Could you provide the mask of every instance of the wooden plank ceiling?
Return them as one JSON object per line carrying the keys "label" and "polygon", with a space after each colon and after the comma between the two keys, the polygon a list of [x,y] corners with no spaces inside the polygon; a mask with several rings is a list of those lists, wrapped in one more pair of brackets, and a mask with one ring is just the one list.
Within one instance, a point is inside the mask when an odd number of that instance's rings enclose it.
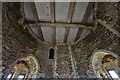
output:
{"label": "wooden plank ceiling", "polygon": [[29,26],[34,33],[43,41],[54,44],[54,45],[64,43],[70,43],[75,42],[83,36],[89,31],[94,29],[93,22],[93,11],[94,3],[90,2],[74,2],[76,1],[70,2],[57,2],[51,1],[53,2],[24,2],[24,10],[26,19],[26,23],[23,23],[28,26]]}

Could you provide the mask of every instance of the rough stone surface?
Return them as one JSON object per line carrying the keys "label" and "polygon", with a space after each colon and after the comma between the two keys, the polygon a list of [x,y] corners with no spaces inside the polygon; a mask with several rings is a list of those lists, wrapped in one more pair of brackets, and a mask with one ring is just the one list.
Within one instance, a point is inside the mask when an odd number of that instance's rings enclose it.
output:
{"label": "rough stone surface", "polygon": [[[2,46],[3,51],[2,55],[3,59],[3,65],[6,68],[16,60],[21,57],[23,57],[27,55],[32,54],[38,59],[40,65],[39,76],[37,76],[42,78],[45,77],[49,78],[52,77],[61,77],[63,78],[68,77],[88,78],[88,77],[92,78],[96,76],[95,75],[93,71],[90,67],[90,62],[91,56],[94,51],[98,49],[102,49],[111,51],[118,55],[120,58],[120,38],[118,37],[109,30],[99,23],[95,22],[97,23],[95,31],[91,31],[84,39],[72,45],[64,44],[66,45],[56,45],[55,47],[51,45],[50,45],[40,42],[37,43],[35,39],[31,37],[31,35],[19,25],[17,23],[18,21],[21,17],[19,9],[20,9],[19,4],[20,3],[3,3],[3,30],[2,28],[3,34],[3,48]],[[118,13],[120,13],[120,3],[97,3],[96,8],[97,12],[96,10],[95,20],[99,19],[104,20],[110,25],[117,31],[120,32],[120,27],[119,23],[120,21]],[[52,47],[55,49],[55,54],[54,59],[49,59],[49,48]],[[37,47],[37,51],[36,49]]]}
{"label": "rough stone surface", "polygon": [[73,71],[72,68],[71,64],[72,66],[70,58],[70,53],[68,47],[68,45],[63,46],[62,44],[62,46],[60,45],[58,46],[57,47],[57,54],[56,52],[57,56],[57,66],[56,64],[57,68],[56,69],[56,73],[58,73],[58,77],[61,77],[66,78],[71,77]]}
{"label": "rough stone surface", "polygon": [[[90,70],[89,66],[90,64],[89,65],[90,62],[90,58],[93,52],[98,49],[102,49],[111,51],[118,55],[120,54],[120,43],[117,42],[120,41],[118,37],[110,31],[100,24],[98,23],[96,27],[96,30],[92,32],[81,41],[80,40],[77,44],[73,45],[72,46],[72,51],[75,58],[75,60],[77,63],[77,67],[78,75],[86,77],[90,77],[89,75],[89,71],[90,73],[92,72],[87,70]],[[107,24],[109,24],[113,27],[112,25],[114,24],[114,28],[116,31],[120,31],[117,29],[118,25],[117,23],[118,17],[118,13],[115,5],[117,5],[117,3],[98,3],[97,6],[96,20],[99,19],[105,20],[105,21],[110,23]],[[106,19],[106,15],[105,17],[106,14],[108,18],[113,18],[112,19],[110,22],[109,19]],[[91,75],[94,76],[95,76],[93,72]]]}
{"label": "rough stone surface", "polygon": [[2,50],[2,60],[3,64],[2,65],[7,68],[19,58],[23,57],[29,54],[34,54],[36,50],[37,44],[36,40],[33,38],[32,37],[27,31],[22,28],[22,26],[18,25],[17,21],[18,23],[18,21],[22,16],[20,14],[20,6],[19,8],[20,4],[18,3],[3,3],[3,6],[2,11],[3,9],[2,18],[2,45],[3,43]]}
{"label": "rough stone surface", "polygon": [[40,66],[39,77],[45,77],[49,78],[53,77],[54,71],[53,73],[54,67],[54,59],[49,59],[49,48],[53,46],[48,45],[40,44],[39,43],[38,48],[35,54],[34,54],[37,59],[38,59]]}

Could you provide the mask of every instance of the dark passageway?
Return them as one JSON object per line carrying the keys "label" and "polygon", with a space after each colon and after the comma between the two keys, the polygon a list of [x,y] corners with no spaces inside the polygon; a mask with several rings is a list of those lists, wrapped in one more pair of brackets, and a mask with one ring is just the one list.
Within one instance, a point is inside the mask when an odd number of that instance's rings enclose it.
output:
{"label": "dark passageway", "polygon": [[50,48],[49,53],[49,59],[54,59],[54,49],[52,48]]}

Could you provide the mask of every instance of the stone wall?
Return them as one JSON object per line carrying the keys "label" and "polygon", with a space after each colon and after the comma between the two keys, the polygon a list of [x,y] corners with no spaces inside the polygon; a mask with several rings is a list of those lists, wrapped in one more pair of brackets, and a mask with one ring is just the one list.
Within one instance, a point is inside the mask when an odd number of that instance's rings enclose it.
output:
{"label": "stone wall", "polygon": [[28,31],[23,29],[23,27],[18,24],[18,20],[22,17],[21,15],[20,8],[20,4],[18,3],[2,3],[3,7],[2,5],[2,63],[3,67],[7,68],[19,58],[26,56],[30,54],[34,54],[36,50],[37,46],[36,47],[37,43],[36,40],[33,38],[32,37],[28,32]]}
{"label": "stone wall", "polygon": [[[23,29],[24,28],[17,23],[18,21],[21,17],[19,3],[3,3],[3,30],[2,28],[3,34],[3,48],[2,46],[3,51],[2,55],[3,59],[3,66],[7,67],[6,68],[16,60],[21,57],[28,56],[26,55],[32,54],[38,59],[40,66],[39,75],[37,76],[42,78],[45,77],[49,78],[52,77],[60,77],[64,78],[75,77],[79,78],[80,77],[84,78],[87,77],[95,77],[95,75],[93,71],[91,70],[90,65],[90,59],[93,52],[98,49],[102,49],[111,51],[115,53],[116,54],[120,55],[120,42],[119,44],[120,39],[118,36],[101,24],[96,21],[99,19],[104,20],[106,23],[112,26],[112,29],[114,29],[118,32],[120,32],[119,28],[120,26],[119,25],[120,19],[118,18],[119,16],[118,14],[120,9],[118,3],[97,3],[96,8],[96,13],[95,17],[96,23],[96,28],[95,30],[90,32],[83,40],[81,40],[74,44],[70,45],[71,44],[57,45],[55,46],[46,44],[40,41],[39,43],[38,39],[37,41],[29,34],[27,30]],[[54,59],[49,59],[49,48],[51,48],[52,46],[55,50],[55,54]]]}
{"label": "stone wall", "polygon": [[[94,73],[91,72],[94,72],[89,70],[91,70],[90,67],[90,59],[92,54],[95,50],[102,49],[111,51],[120,56],[120,43],[117,42],[120,41],[120,38],[118,37],[114,34],[108,29],[104,27],[106,26],[102,26],[99,22],[96,26],[96,30],[91,32],[90,34],[85,37],[87,38],[85,38],[81,41],[80,41],[77,43],[73,45],[72,46],[72,51],[73,55],[75,58],[78,73],[79,76],[90,77],[94,76]],[[117,28],[120,27],[117,23],[118,21],[119,23],[118,19],[119,15],[118,17],[118,3],[97,3],[97,9],[96,13],[97,12],[95,17],[97,21],[99,19],[104,20],[110,25],[114,28],[111,28],[114,29],[119,32],[120,30]],[[109,18],[113,19],[109,21],[108,17]],[[107,14],[107,17],[106,16]],[[114,24],[114,27],[113,26]]]}

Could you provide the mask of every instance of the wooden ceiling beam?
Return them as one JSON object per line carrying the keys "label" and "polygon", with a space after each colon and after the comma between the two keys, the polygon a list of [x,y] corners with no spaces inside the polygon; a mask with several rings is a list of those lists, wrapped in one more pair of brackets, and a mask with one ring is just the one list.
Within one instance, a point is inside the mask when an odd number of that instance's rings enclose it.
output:
{"label": "wooden ceiling beam", "polygon": [[29,23],[24,23],[23,26],[31,25],[35,26],[35,25],[48,26],[54,27],[52,26],[59,27],[57,26],[62,27],[73,27],[86,28],[92,30],[96,29],[95,28],[94,26],[90,24],[86,25],[78,23],[72,23],[58,22],[53,22],[55,23],[51,22],[43,22],[39,21],[41,22],[36,22],[32,23],[34,22],[31,23],[27,22]]}
{"label": "wooden ceiling beam", "polygon": [[[94,2],[89,2],[86,10],[85,13],[81,22],[82,24],[86,24],[92,12],[93,8]],[[82,34],[83,29],[82,29],[80,26],[78,30],[75,38],[74,41],[75,42],[79,39],[81,34]]]}
{"label": "wooden ceiling beam", "polygon": [[[39,20],[36,8],[35,3],[36,2],[29,2],[33,16],[34,16],[35,22],[39,22]],[[43,33],[42,32],[41,25],[36,25],[40,36],[40,38],[43,42],[44,40]]]}
{"label": "wooden ceiling beam", "polygon": [[[55,21],[55,1],[53,0],[51,0],[50,4],[51,14],[52,22],[54,23]],[[52,25],[53,26],[52,33],[52,41],[53,45],[56,45],[56,28],[54,24]]]}
{"label": "wooden ceiling beam", "polygon": [[[70,2],[68,14],[68,17],[67,20],[68,18],[67,23],[70,23],[72,19],[74,9],[75,1],[74,2]],[[65,43],[67,43],[69,33],[70,27],[66,27],[65,31],[64,42]]]}

